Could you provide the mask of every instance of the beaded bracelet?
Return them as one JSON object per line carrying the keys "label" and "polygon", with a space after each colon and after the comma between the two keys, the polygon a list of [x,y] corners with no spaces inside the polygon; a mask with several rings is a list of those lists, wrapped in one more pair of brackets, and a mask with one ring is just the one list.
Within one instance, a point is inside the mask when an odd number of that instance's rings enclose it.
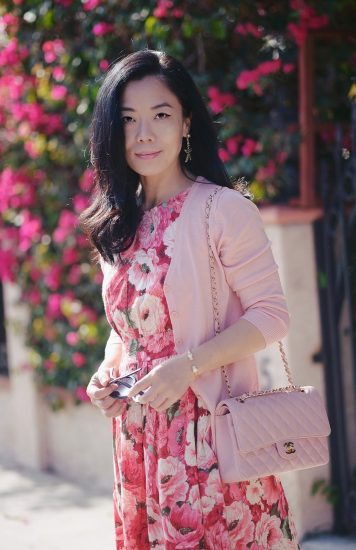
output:
{"label": "beaded bracelet", "polygon": [[[200,373],[198,368],[193,362],[193,365],[191,365],[191,369],[194,375],[194,378],[196,378],[198,377]],[[188,349],[187,356],[190,359],[188,360],[194,361],[193,355],[190,349],[189,351]]]}

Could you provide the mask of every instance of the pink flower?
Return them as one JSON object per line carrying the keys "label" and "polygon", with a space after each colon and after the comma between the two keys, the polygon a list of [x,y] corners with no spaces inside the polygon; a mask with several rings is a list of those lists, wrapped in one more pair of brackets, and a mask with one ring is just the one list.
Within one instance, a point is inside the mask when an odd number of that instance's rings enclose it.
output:
{"label": "pink flower", "polygon": [[50,319],[54,319],[58,318],[62,316],[61,307],[61,301],[63,297],[59,294],[55,293],[49,296],[48,299],[47,305],[46,316],[50,318]]}
{"label": "pink flower", "polygon": [[30,158],[35,159],[41,156],[41,151],[37,149],[36,145],[30,141],[24,143],[24,149]]}
{"label": "pink flower", "polygon": [[259,75],[266,75],[277,72],[277,71],[281,69],[282,65],[282,63],[280,59],[277,60],[267,61],[261,63],[257,68]]}
{"label": "pink flower", "polygon": [[276,172],[276,166],[274,161],[273,160],[269,160],[267,164],[263,167],[259,168],[256,174],[256,179],[264,181],[262,180],[273,178]]}
{"label": "pink flower", "polygon": [[0,248],[0,281],[8,281],[10,282],[15,280],[14,272],[16,265],[16,259],[14,253],[10,250],[5,250]]}
{"label": "pink flower", "polygon": [[153,12],[153,15],[158,18],[163,18],[168,16],[169,14],[169,9],[173,7],[173,2],[170,0],[158,0],[157,5]]}
{"label": "pink flower", "polygon": [[160,243],[162,234],[162,230],[161,225],[166,225],[161,223],[161,209],[157,208],[153,208],[145,213],[140,226],[139,235],[139,239],[142,247],[146,248],[155,247]]}
{"label": "pink flower", "polygon": [[260,478],[263,488],[263,497],[266,501],[269,506],[271,506],[276,503],[283,491],[281,483],[275,476],[271,475],[266,477]]}
{"label": "pink flower", "polygon": [[89,206],[90,200],[88,196],[84,194],[81,193],[76,195],[73,199],[73,203],[75,211],[78,213],[82,212],[84,210]]}
{"label": "pink flower", "polygon": [[226,142],[226,146],[227,152],[231,155],[236,155],[238,151],[238,147],[240,142],[241,142],[242,138],[240,135],[238,135],[227,138]]}
{"label": "pink flower", "polygon": [[56,369],[56,364],[52,361],[48,359],[46,359],[43,364],[45,369],[50,372]]}
{"label": "pink flower", "polygon": [[260,520],[256,525],[255,538],[259,548],[264,548],[273,550],[274,547],[280,543],[283,536],[280,526],[281,520],[276,516],[272,515],[272,516],[267,513],[263,513]]}
{"label": "pink flower", "polygon": [[27,251],[31,246],[34,242],[38,241],[41,235],[42,229],[42,223],[40,219],[31,215],[29,211],[23,211],[23,217],[22,224],[19,230],[19,248],[23,251]]}
{"label": "pink flower", "polygon": [[247,36],[245,35],[250,34],[252,35],[256,38],[260,38],[263,34],[262,28],[257,26],[252,23],[247,22],[247,23],[242,24],[238,24],[235,28],[235,32],[240,34],[243,36]]}
{"label": "pink flower", "polygon": [[71,211],[66,209],[61,212],[58,223],[58,225],[56,229],[53,234],[53,238],[56,243],[63,243],[68,236],[72,234],[77,225],[78,221],[77,216]]}
{"label": "pink flower", "polygon": [[39,305],[41,302],[41,294],[38,289],[31,289],[30,291],[25,294],[26,299],[28,300],[31,305]]}
{"label": "pink flower", "polygon": [[102,71],[106,71],[109,66],[109,61],[106,59],[102,59],[101,61],[100,59],[99,66]]}
{"label": "pink flower", "polygon": [[67,248],[63,251],[63,253],[62,258],[64,263],[67,264],[72,264],[78,261],[79,257],[79,253],[78,249],[71,247]]}
{"label": "pink flower", "polygon": [[131,319],[135,326],[138,330],[140,335],[142,335],[146,337],[158,333],[163,332],[167,318],[162,302],[159,298],[148,293],[137,296],[131,310]]}
{"label": "pink flower", "polygon": [[247,138],[241,148],[241,151],[244,156],[249,157],[258,150],[259,144],[258,142],[252,139],[248,138]]}
{"label": "pink flower", "polygon": [[47,63],[51,63],[57,60],[58,57],[65,51],[64,44],[63,40],[59,39],[56,39],[52,41],[47,41],[43,43],[42,48],[42,52],[43,50],[45,60]]}
{"label": "pink flower", "polygon": [[249,506],[242,502],[236,501],[225,508],[226,514],[226,519],[233,548],[237,550],[245,550],[248,544],[252,542],[254,537],[254,526]]}
{"label": "pink flower", "polygon": [[93,188],[94,182],[94,174],[92,169],[88,167],[83,173],[79,181],[79,185],[81,190],[84,192],[91,192]]}
{"label": "pink flower", "polygon": [[222,162],[229,162],[227,161],[231,160],[230,154],[225,149],[221,148],[219,148],[218,153],[220,158]]}
{"label": "pink flower", "polygon": [[59,101],[64,100],[68,92],[67,88],[65,86],[61,85],[56,85],[52,87],[51,93],[51,97],[56,100]]}
{"label": "pink flower", "polygon": [[6,46],[1,48],[0,53],[0,67],[4,67],[15,66],[28,56],[29,50],[26,48],[19,45],[17,38],[13,38],[9,40]]}
{"label": "pink flower", "polygon": [[108,23],[104,22],[99,22],[94,25],[94,26],[92,30],[92,33],[96,36],[100,37],[112,32],[115,30],[115,25],[113,24]]}
{"label": "pink flower", "polygon": [[283,72],[287,74],[295,70],[295,64],[291,63],[285,63],[283,66]]}
{"label": "pink flower", "polygon": [[61,282],[61,267],[58,265],[53,264],[47,271],[44,276],[44,282],[50,290],[54,291],[58,290],[59,287]]}
{"label": "pink flower", "polygon": [[79,337],[77,332],[68,332],[66,336],[66,340],[69,345],[74,346],[78,343],[79,339]]}
{"label": "pink flower", "polygon": [[263,497],[263,488],[261,482],[258,480],[252,480],[247,484],[246,491],[246,500],[251,504],[257,504],[261,502],[261,498]]}
{"label": "pink flower", "polygon": [[158,459],[158,488],[160,496],[160,500],[162,508],[167,506],[172,507],[177,502],[182,501],[184,502],[189,487],[187,481],[187,476],[185,466],[177,457],[169,457],[165,459],[161,458]]}
{"label": "pink flower", "polygon": [[171,12],[171,15],[176,18],[180,18],[184,17],[184,11],[182,9],[178,8],[174,8]]}
{"label": "pink flower", "polygon": [[256,69],[252,70],[245,70],[240,73],[236,80],[236,85],[238,89],[246,89],[251,84],[256,83],[259,78],[259,71]]}
{"label": "pink flower", "polygon": [[94,9],[101,4],[102,0],[85,0],[85,2],[83,4],[83,9],[86,11],[90,11]]}
{"label": "pink flower", "polygon": [[231,543],[228,531],[223,521],[219,520],[206,525],[206,529],[204,534],[206,539],[207,547],[212,549],[225,548],[231,548]]}
{"label": "pink flower", "polygon": [[75,391],[75,395],[77,398],[77,399],[81,401],[86,402],[90,401],[90,399],[86,392],[86,388],[82,387],[84,386],[78,386]]}
{"label": "pink flower", "polygon": [[174,503],[169,518],[165,517],[165,530],[167,533],[168,542],[172,545],[173,548],[185,550],[198,548],[200,539],[204,536],[204,528],[202,524],[202,518],[200,512],[192,509],[188,504],[183,504],[181,507]]}
{"label": "pink flower", "polygon": [[73,362],[77,368],[81,368],[85,365],[86,361],[86,359],[84,355],[82,353],[78,352],[74,352],[72,355],[72,358]]}
{"label": "pink flower", "polygon": [[231,106],[236,103],[234,95],[230,93],[221,93],[217,86],[210,86],[208,89],[208,95],[211,100],[209,104],[211,109],[214,113],[218,113],[222,111],[226,106]]}
{"label": "pink flower", "polygon": [[159,258],[158,257],[155,249],[150,249],[146,252],[143,250],[139,250],[135,253],[132,264],[128,271],[128,280],[138,291],[143,290],[155,283],[157,276]]}
{"label": "pink flower", "polygon": [[57,67],[53,67],[52,72],[53,78],[58,81],[62,81],[65,77],[65,73],[64,68],[60,66],[55,66]]}
{"label": "pink flower", "polygon": [[81,278],[81,269],[79,265],[74,265],[70,270],[68,275],[67,280],[69,284],[74,285],[78,284]]}

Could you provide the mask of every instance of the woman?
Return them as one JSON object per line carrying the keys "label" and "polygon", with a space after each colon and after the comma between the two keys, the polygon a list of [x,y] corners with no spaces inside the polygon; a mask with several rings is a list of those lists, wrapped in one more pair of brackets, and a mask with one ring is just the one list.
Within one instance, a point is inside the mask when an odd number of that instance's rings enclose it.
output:
{"label": "woman", "polygon": [[[128,55],[113,66],[106,76],[97,97],[93,118],[91,140],[91,157],[95,172],[96,194],[93,204],[82,216],[82,222],[99,257],[104,276],[103,297],[107,318],[112,328],[105,352],[105,358],[86,390],[92,401],[113,422],[114,448],[116,543],[118,549],[273,549],[298,548],[295,530],[280,481],[273,476],[248,482],[222,484],[213,447],[210,412],[227,390],[220,368],[226,364],[234,396],[255,389],[258,385],[254,353],[286,335],[289,317],[277,270],[257,207],[249,199],[243,185],[235,191],[218,156],[218,145],[212,121],[201,97],[189,74],[178,61],[162,52],[145,50]],[[206,226],[206,201],[217,186],[219,190],[211,206],[209,229],[214,257],[222,332],[215,336],[211,293]],[[118,385],[110,383],[111,376],[121,376],[138,369],[137,380],[124,401],[109,396]]]}

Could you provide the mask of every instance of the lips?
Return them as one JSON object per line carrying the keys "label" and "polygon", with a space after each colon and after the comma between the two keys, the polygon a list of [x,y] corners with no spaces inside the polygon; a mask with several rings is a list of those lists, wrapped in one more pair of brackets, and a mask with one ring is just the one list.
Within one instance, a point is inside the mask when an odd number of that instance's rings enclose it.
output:
{"label": "lips", "polygon": [[139,158],[144,159],[150,159],[154,158],[160,154],[160,151],[155,151],[157,152],[138,153],[134,154]]}

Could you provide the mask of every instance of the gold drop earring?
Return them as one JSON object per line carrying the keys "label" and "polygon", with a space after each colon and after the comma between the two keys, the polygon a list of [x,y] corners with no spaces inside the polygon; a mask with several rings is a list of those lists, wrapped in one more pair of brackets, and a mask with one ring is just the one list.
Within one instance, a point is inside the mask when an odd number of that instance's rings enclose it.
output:
{"label": "gold drop earring", "polygon": [[187,148],[183,150],[186,154],[185,163],[191,161],[191,157],[192,147],[191,149],[189,138],[192,136],[188,133],[186,137],[187,143]]}

